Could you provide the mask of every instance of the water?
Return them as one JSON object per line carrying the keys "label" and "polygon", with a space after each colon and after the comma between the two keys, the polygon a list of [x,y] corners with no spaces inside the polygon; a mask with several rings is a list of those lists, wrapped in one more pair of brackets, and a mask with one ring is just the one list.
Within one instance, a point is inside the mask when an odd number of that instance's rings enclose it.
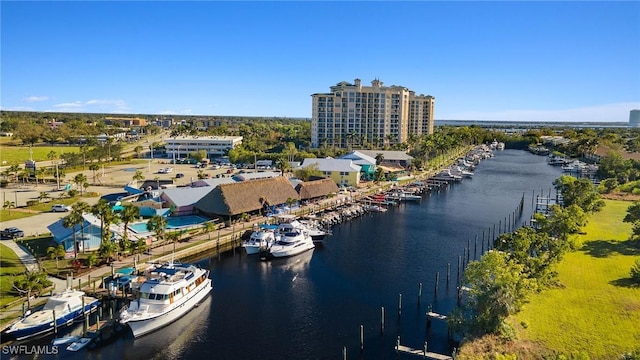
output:
{"label": "water", "polygon": [[[219,261],[216,255],[206,255],[197,260],[201,265],[211,269],[214,287],[210,298],[177,322],[152,334],[134,341],[130,334],[99,350],[72,354],[62,351],[58,358],[133,359],[205,359],[342,359],[343,346],[347,348],[347,359],[396,359],[394,345],[398,334],[403,345],[421,349],[427,339],[429,351],[449,353],[446,337],[446,325],[435,320],[427,334],[425,313],[430,303],[435,311],[446,314],[456,306],[455,283],[458,259],[470,239],[473,260],[474,238],[478,236],[477,256],[480,256],[482,232],[486,233],[515,210],[524,194],[525,202],[523,219],[529,219],[532,211],[532,191],[547,193],[562,170],[545,164],[546,159],[523,151],[507,150],[480,164],[473,179],[466,179],[447,190],[425,197],[421,204],[405,204],[383,213],[371,214],[336,227],[324,246],[296,257],[261,263],[256,257],[226,255]],[[386,314],[384,336],[380,331],[381,309],[384,305]],[[440,273],[438,298],[434,299],[435,272]],[[364,326],[364,351],[360,353],[360,325]],[[447,263],[451,264],[451,284],[446,284]],[[421,305],[418,304],[418,283],[423,283]],[[402,294],[402,314],[398,317],[399,294]],[[399,359],[412,359],[412,355],[400,354]]]}
{"label": "water", "polygon": [[[167,229],[177,229],[194,225],[198,225],[203,223],[209,221],[209,219],[203,217],[192,215],[186,215],[188,216],[167,217]],[[132,230],[137,233],[151,233],[147,228],[147,221],[142,223],[137,223],[127,225]]]}

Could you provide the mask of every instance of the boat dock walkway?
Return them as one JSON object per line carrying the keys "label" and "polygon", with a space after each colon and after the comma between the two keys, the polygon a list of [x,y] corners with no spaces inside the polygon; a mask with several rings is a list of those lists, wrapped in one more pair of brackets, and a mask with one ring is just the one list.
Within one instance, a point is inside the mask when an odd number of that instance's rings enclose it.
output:
{"label": "boat dock walkway", "polygon": [[401,345],[396,345],[396,351],[410,354],[420,356],[427,359],[444,360],[453,360],[452,356],[431,352],[426,351],[426,342],[425,344],[425,348],[421,349],[417,349],[411,348],[407,346]]}

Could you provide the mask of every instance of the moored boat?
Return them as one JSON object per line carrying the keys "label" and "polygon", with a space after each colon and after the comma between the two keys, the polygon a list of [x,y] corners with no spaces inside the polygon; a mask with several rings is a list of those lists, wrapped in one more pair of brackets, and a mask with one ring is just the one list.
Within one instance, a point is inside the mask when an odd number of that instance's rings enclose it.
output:
{"label": "moored boat", "polygon": [[209,294],[213,287],[212,281],[209,277],[209,270],[202,269],[193,265],[187,265],[177,264],[172,262],[155,267],[146,275],[147,279],[140,287],[138,298],[130,303],[129,307],[120,313],[120,322],[129,325],[135,337],[140,337],[167,325],[176,320],[195,307]]}
{"label": "moored boat", "polygon": [[55,328],[59,328],[71,325],[75,320],[80,318],[91,312],[95,311],[100,303],[98,299],[87,296],[82,291],[67,289],[66,291],[52,295],[42,309],[32,313],[13,324],[10,328],[5,331],[6,335],[15,337],[15,339],[20,340],[52,332]]}
{"label": "moored boat", "polygon": [[291,232],[281,232],[279,238],[269,249],[268,256],[273,257],[287,257],[299,254],[312,249],[315,248],[312,238],[306,230],[298,228],[294,228]]}
{"label": "moored boat", "polygon": [[274,232],[272,229],[267,229],[261,228],[254,231],[250,236],[242,245],[248,255],[257,254],[265,250],[273,244],[276,240]]}

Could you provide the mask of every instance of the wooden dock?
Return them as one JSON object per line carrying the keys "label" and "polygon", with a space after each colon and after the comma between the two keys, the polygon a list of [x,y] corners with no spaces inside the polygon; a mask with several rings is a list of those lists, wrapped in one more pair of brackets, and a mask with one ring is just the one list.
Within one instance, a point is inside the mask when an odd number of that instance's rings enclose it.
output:
{"label": "wooden dock", "polygon": [[396,346],[397,351],[414,355],[420,356],[424,358],[439,360],[453,360],[453,357],[447,355],[431,352],[426,351],[423,349],[415,349],[402,345]]}

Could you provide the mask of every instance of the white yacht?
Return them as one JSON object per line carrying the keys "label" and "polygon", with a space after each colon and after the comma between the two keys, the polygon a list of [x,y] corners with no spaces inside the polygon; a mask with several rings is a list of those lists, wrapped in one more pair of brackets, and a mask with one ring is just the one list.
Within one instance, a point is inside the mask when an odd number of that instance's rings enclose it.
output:
{"label": "white yacht", "polygon": [[120,313],[120,322],[129,325],[135,337],[140,337],[167,325],[176,320],[195,307],[212,291],[212,281],[209,277],[209,270],[199,268],[193,265],[185,265],[174,263],[167,263],[154,268],[147,272],[147,278],[141,286],[138,299],[131,302],[128,308]]}
{"label": "white yacht", "polygon": [[28,315],[12,325],[4,334],[15,337],[15,339],[20,340],[54,331],[54,320],[57,328],[71,325],[75,320],[80,318],[91,312],[95,311],[100,303],[98,299],[86,296],[84,292],[76,290],[68,289],[66,291],[50,296],[47,302],[43,308]]}
{"label": "white yacht", "polygon": [[257,254],[264,250],[268,249],[276,241],[275,232],[271,229],[264,229],[260,228],[255,230],[251,235],[242,245],[248,255]]}
{"label": "white yacht", "polygon": [[312,239],[314,241],[318,242],[323,240],[328,233],[322,230],[309,222],[304,222],[299,221],[295,215],[279,215],[278,220],[279,224],[277,230],[277,234],[289,233],[293,232],[297,229],[306,231]]}
{"label": "white yacht", "polygon": [[269,256],[278,258],[281,257],[287,257],[299,254],[311,249],[316,248],[311,237],[306,229],[298,228],[293,228],[290,232],[284,231],[280,232],[280,235],[276,242],[269,248]]}

